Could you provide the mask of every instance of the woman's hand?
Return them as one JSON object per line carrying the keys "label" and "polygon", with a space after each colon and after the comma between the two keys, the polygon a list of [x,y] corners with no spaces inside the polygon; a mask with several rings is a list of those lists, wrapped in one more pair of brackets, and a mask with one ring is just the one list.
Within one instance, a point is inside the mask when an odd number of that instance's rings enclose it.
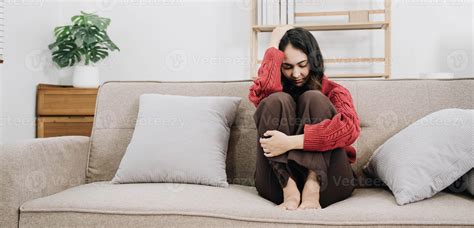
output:
{"label": "woman's hand", "polygon": [[293,28],[293,26],[289,25],[283,25],[285,26],[276,27],[273,31],[271,35],[269,46],[270,47],[274,47],[278,49],[279,44],[281,39],[287,31]]}
{"label": "woman's hand", "polygon": [[274,157],[282,154],[294,148],[295,144],[295,141],[293,137],[276,130],[269,130],[264,133],[264,136],[271,136],[271,138],[260,138],[260,142],[263,149],[265,153],[263,154],[267,157]]}

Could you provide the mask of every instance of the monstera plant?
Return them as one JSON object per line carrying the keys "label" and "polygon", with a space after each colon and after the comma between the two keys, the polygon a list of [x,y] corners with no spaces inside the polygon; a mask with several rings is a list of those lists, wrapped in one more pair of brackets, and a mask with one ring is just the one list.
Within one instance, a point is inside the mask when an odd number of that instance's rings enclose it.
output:
{"label": "monstera plant", "polygon": [[54,33],[56,40],[47,47],[52,51],[52,60],[61,68],[75,66],[74,72],[73,85],[77,87],[97,87],[99,83],[98,78],[98,69],[93,64],[106,58],[111,51],[120,50],[110,39],[106,31],[111,21],[109,18],[104,18],[92,13],[86,13],[81,11],[81,15],[71,17],[72,25],[59,26],[54,29]]}

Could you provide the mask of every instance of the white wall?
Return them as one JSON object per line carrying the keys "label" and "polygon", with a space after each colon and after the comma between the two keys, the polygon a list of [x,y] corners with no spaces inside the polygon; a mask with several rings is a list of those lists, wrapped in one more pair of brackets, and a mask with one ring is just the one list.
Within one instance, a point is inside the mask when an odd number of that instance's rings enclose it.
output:
{"label": "white wall", "polygon": [[[110,58],[101,65],[101,81],[116,80],[221,80],[249,79],[249,10],[244,0],[211,1],[198,0],[132,1],[79,1],[39,0],[22,2],[12,1],[6,3],[5,60],[0,104],[3,109],[3,141],[7,142],[34,137],[35,94],[37,83],[52,83],[69,84],[71,71],[57,69],[52,65],[47,45],[53,41],[52,29],[56,26],[69,23],[70,17],[79,13],[79,10],[94,11],[101,15],[113,19],[108,32],[113,41],[121,48],[120,52],[112,53]],[[441,3],[429,5],[421,5],[419,0],[395,0],[393,4],[392,57],[392,78],[418,77],[420,73],[447,71],[462,76],[473,76],[472,51],[473,41],[472,26],[473,10],[471,1],[424,1]],[[383,37],[375,32],[355,32],[345,36],[343,32],[316,33],[316,36],[326,57],[362,57],[368,54],[376,55]],[[342,0],[318,0],[318,9],[323,10],[345,6]],[[351,66],[333,67],[328,70],[357,72],[368,69],[376,70],[377,66],[365,66],[358,68]],[[364,8],[368,1],[351,1],[349,5]],[[263,44],[268,34],[261,39]],[[304,3],[313,1],[299,0]],[[375,3],[369,7],[378,7]],[[452,59],[460,61],[452,63]]]}
{"label": "white wall", "polygon": [[57,15],[53,12],[57,12],[61,9],[59,5],[47,2],[44,3],[31,1],[23,4],[19,4],[12,2],[5,3],[5,61],[3,67],[2,97],[3,115],[3,141],[5,142],[27,138],[33,138],[35,134],[34,130],[35,122],[35,99],[36,85],[41,82],[48,83],[57,83],[56,79],[48,74],[44,65],[45,60],[47,56],[43,49],[52,39],[51,28],[57,24]]}
{"label": "white wall", "polygon": [[[248,11],[243,4],[240,9],[236,1],[208,1],[171,0],[167,1],[146,1],[134,4],[126,4],[116,1],[111,5],[104,6],[85,3],[80,6],[84,9],[90,11],[97,11],[102,16],[112,18],[110,29],[110,36],[122,50],[118,53],[113,53],[111,58],[102,69],[102,80],[225,80],[242,79],[248,70],[249,37],[248,26],[249,21]],[[78,7],[72,6],[63,11],[62,19],[66,20],[72,15],[76,13]]]}
{"label": "white wall", "polygon": [[473,5],[472,0],[425,1],[424,5],[419,3],[423,1],[415,1],[400,1],[394,4],[393,27],[393,43],[392,47],[393,53],[392,68],[392,72],[396,77],[400,76],[417,77],[419,74],[441,72],[446,72],[453,73],[455,77],[474,77],[474,67],[472,63],[474,49],[472,42],[474,38],[473,33]]}

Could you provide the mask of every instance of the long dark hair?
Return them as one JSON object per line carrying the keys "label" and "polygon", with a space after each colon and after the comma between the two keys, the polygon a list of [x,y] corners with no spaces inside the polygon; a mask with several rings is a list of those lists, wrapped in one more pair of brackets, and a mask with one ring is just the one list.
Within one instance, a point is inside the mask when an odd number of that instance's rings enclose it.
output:
{"label": "long dark hair", "polygon": [[284,50],[290,42],[292,46],[302,51],[307,55],[308,59],[309,69],[309,73],[308,77],[310,77],[303,86],[299,87],[295,86],[292,82],[284,76],[283,72],[281,72],[281,80],[283,87],[283,91],[288,93],[293,96],[295,100],[304,92],[308,90],[321,90],[321,81],[324,74],[324,64],[322,55],[318,44],[314,36],[307,30],[303,28],[296,27],[287,31],[280,41],[279,46],[279,50],[284,51]]}

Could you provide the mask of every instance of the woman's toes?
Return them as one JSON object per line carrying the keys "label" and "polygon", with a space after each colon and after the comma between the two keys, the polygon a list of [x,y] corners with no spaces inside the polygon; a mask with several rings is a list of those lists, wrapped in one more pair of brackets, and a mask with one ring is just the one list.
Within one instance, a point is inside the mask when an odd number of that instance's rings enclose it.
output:
{"label": "woman's toes", "polygon": [[306,205],[305,202],[303,202],[299,205],[298,210],[302,210],[306,209]]}
{"label": "woman's toes", "polygon": [[295,199],[291,199],[291,201],[290,199],[287,205],[287,209],[290,210],[296,210],[298,208],[299,200]]}
{"label": "woman's toes", "polygon": [[298,210],[311,209],[321,209],[321,207],[319,203],[313,202],[302,202],[298,208]]}
{"label": "woman's toes", "polygon": [[289,205],[287,201],[284,201],[284,202],[277,206],[278,207],[285,210],[288,210],[289,206]]}
{"label": "woman's toes", "polygon": [[301,197],[300,193],[296,184],[292,178],[289,178],[287,184],[283,189],[284,199],[284,203],[280,204],[281,208],[283,208],[287,210],[295,210],[297,209],[300,202]]}
{"label": "woman's toes", "polygon": [[284,202],[277,206],[278,207],[282,209],[289,210],[296,210],[298,208],[299,200],[298,198],[294,197],[293,197],[285,200]]}

